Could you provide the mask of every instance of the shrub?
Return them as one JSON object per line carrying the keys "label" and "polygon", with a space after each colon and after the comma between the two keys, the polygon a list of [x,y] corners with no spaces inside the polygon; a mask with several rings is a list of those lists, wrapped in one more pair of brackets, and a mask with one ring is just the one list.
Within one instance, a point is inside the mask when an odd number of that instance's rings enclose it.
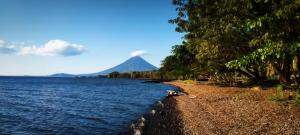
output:
{"label": "shrub", "polygon": [[280,85],[277,85],[276,90],[279,91],[283,91],[283,89],[284,89],[282,85],[278,84]]}
{"label": "shrub", "polygon": [[296,106],[300,107],[300,94],[298,93],[295,97],[294,99]]}
{"label": "shrub", "polygon": [[271,96],[271,100],[276,101],[283,101],[284,97],[283,89],[282,85],[277,85],[275,94]]}
{"label": "shrub", "polygon": [[270,100],[274,101],[280,104],[281,105],[287,105],[288,102],[284,99],[284,95],[283,88],[280,84],[280,86],[277,86],[277,88],[275,94],[270,97]]}

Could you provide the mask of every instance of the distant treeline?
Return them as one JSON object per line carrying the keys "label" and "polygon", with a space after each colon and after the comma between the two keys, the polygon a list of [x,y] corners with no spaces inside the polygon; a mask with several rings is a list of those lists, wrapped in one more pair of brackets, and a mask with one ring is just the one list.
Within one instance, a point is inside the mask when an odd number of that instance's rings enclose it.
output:
{"label": "distant treeline", "polygon": [[187,79],[196,79],[207,78],[218,83],[232,85],[234,85],[241,81],[251,84],[256,84],[268,80],[276,80],[286,87],[299,89],[300,77],[300,0],[201,0],[173,0],[178,16],[173,19],[169,20],[169,22],[176,25],[176,31],[184,34],[182,44],[173,46],[171,55],[166,57],[162,62],[162,66],[158,74],[166,78]]}
{"label": "distant treeline", "polygon": [[163,78],[161,73],[157,70],[152,70],[154,71],[150,71],[136,72],[129,72],[125,73],[113,72],[107,75],[108,78],[123,78],[138,79],[153,79],[158,80],[156,79],[161,79]]}

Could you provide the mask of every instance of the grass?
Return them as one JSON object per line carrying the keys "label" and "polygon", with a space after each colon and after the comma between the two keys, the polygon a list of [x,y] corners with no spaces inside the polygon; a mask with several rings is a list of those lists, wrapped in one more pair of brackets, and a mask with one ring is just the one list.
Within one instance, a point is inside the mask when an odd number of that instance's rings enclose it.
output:
{"label": "grass", "polygon": [[283,87],[282,85],[277,85],[275,94],[270,97],[270,100],[274,101],[280,104],[281,105],[287,105],[288,103],[288,98],[287,100],[284,96]]}
{"label": "grass", "polygon": [[183,80],[183,83],[188,84],[195,84],[196,81],[192,80]]}
{"label": "grass", "polygon": [[271,97],[270,95],[270,100],[271,100],[278,103],[278,104],[283,105],[288,105],[289,101],[290,101],[294,102],[297,107],[300,107],[300,93],[296,94],[291,94],[291,92],[288,96],[284,94],[283,86],[282,85],[278,85],[276,88],[276,90],[275,95],[274,93]]}

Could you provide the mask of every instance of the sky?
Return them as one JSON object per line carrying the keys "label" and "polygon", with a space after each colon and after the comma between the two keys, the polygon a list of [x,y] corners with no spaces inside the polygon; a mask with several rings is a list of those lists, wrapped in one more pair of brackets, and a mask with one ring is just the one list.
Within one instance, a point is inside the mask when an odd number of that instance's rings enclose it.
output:
{"label": "sky", "polygon": [[55,73],[66,73],[77,74],[98,72],[121,63],[133,56],[139,55],[152,64],[159,67],[162,59],[170,54],[171,46],[181,43],[182,39],[180,33],[175,32],[175,25],[168,23],[168,20],[176,17],[176,12],[171,0],[0,0],[0,75],[47,75]]}

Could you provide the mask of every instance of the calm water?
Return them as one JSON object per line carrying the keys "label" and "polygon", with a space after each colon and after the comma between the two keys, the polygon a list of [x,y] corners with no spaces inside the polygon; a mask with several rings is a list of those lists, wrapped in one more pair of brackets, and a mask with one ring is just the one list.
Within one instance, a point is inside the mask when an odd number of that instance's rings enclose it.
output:
{"label": "calm water", "polygon": [[20,77],[0,77],[0,134],[18,134],[22,135],[27,134],[118,134],[127,130],[131,122],[136,119],[150,107],[156,101],[162,99],[168,89],[174,88],[172,86],[161,84],[148,84],[138,80],[114,79],[70,78],[42,78]]}

